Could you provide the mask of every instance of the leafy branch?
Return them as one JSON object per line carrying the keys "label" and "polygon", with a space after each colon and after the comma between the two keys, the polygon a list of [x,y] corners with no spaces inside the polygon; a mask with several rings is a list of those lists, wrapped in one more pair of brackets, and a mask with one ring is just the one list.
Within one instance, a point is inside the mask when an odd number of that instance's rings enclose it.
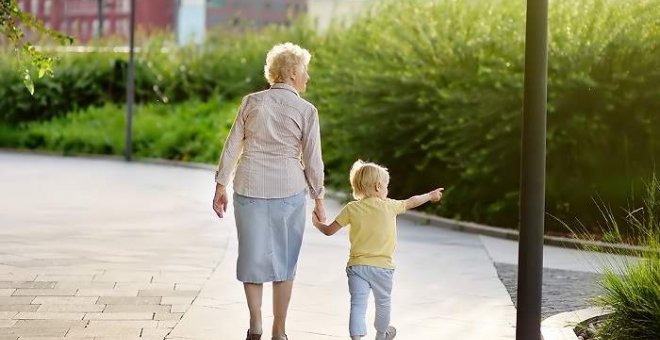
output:
{"label": "leafy branch", "polygon": [[74,41],[72,37],[44,26],[43,22],[32,15],[20,9],[16,0],[0,0],[0,33],[7,38],[16,55],[24,84],[30,93],[34,95],[34,82],[30,71],[31,67],[35,67],[38,71],[38,77],[41,78],[46,75],[53,77],[54,58],[40,51],[31,43],[26,39],[25,30],[28,30],[41,36],[45,36],[53,39],[60,44],[70,44]]}

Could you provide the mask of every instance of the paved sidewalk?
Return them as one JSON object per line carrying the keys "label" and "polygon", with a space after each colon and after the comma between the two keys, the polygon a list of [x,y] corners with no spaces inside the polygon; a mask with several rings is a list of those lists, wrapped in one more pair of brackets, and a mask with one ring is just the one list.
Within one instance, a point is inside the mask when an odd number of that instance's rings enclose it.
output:
{"label": "paved sidewalk", "polygon": [[[236,254],[235,228],[231,218],[219,221],[210,210],[213,187],[212,174],[204,170],[111,161],[0,153],[0,340],[111,339],[180,339],[221,340],[242,339],[247,325],[247,314],[241,285],[233,278]],[[505,288],[498,278],[490,256],[480,237],[411,223],[401,219],[393,304],[393,322],[399,329],[398,339],[514,339],[515,310]],[[288,329],[291,340],[308,340],[346,338],[349,304],[344,268],[348,250],[346,231],[331,237],[325,237],[308,224],[289,317]],[[265,324],[272,320],[269,286],[264,301]],[[340,206],[337,202],[329,201],[329,216],[334,215]],[[269,339],[270,333],[267,326],[264,339]]]}

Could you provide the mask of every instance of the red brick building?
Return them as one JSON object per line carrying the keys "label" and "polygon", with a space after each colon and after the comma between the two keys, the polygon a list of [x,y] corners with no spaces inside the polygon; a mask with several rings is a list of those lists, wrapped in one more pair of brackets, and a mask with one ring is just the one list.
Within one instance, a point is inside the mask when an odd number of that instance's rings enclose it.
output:
{"label": "red brick building", "polygon": [[219,24],[238,26],[251,26],[262,27],[271,24],[288,24],[291,18],[307,12],[308,0],[207,0],[207,27],[209,28]]}
{"label": "red brick building", "polygon": [[[98,35],[99,23],[98,0],[17,0],[23,10],[31,13],[44,22],[46,26],[66,33],[76,38],[78,43],[84,43]],[[149,31],[160,30],[172,30],[176,24],[176,11],[178,4],[178,0],[136,0],[136,28]],[[127,38],[129,30],[130,0],[103,0],[103,36],[115,35],[122,36]]]}

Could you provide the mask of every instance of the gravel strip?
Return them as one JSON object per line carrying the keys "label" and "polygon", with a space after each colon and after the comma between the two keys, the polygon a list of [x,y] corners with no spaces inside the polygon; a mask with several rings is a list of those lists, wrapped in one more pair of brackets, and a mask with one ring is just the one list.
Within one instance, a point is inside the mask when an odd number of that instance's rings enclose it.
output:
{"label": "gravel strip", "polygon": [[[601,294],[604,290],[598,284],[601,275],[588,272],[561,270],[544,268],[543,275],[542,318],[544,319],[552,315],[560,313],[594,306],[590,302],[591,299]],[[500,263],[495,263],[496,270],[500,279],[507,289],[514,303],[517,304],[517,266],[515,265]]]}

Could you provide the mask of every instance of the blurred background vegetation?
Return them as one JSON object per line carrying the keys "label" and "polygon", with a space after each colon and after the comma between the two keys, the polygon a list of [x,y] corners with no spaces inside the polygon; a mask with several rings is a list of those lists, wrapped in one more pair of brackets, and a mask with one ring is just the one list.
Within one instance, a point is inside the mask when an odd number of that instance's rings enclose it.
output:
{"label": "blurred background vegetation", "polygon": [[[391,197],[399,198],[437,186],[446,187],[446,200],[434,212],[450,217],[517,229],[519,165],[524,49],[524,1],[386,1],[350,25],[337,23],[320,33],[304,18],[287,27],[275,26],[256,31],[216,28],[202,46],[177,47],[169,36],[152,36],[139,38],[140,51],[136,56],[136,96],[139,106],[135,115],[135,153],[139,156],[215,163],[242,95],[268,87],[262,73],[266,51],[274,44],[290,40],[313,52],[307,98],[319,108],[329,187],[347,190],[349,165],[358,157],[386,165],[392,174]],[[600,215],[592,200],[597,196],[617,213],[636,204],[660,157],[660,68],[660,0],[557,0],[551,1],[548,108],[547,190],[548,232],[565,233],[565,229],[555,219],[579,222],[596,231]],[[123,143],[126,57],[123,53],[60,53],[54,77],[36,78],[34,98],[26,91],[9,53],[0,54],[0,147],[37,149],[66,153],[121,154]]]}

